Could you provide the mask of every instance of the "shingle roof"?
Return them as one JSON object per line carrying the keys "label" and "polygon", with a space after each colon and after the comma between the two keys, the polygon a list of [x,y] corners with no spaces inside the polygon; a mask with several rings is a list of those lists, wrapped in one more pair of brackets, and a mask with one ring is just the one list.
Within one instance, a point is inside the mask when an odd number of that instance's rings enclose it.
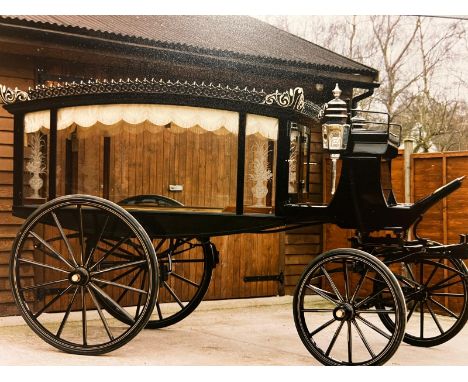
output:
{"label": "shingle roof", "polygon": [[99,15],[95,16],[87,15],[37,15],[33,16],[0,16],[1,22],[34,26],[42,30],[51,30],[123,41],[136,41],[148,45],[174,48],[180,50],[195,50],[210,54],[253,57],[274,63],[282,62],[294,66],[309,66],[346,72],[376,75],[376,70],[335,53],[287,32],[281,30],[269,24],[248,16],[214,16],[182,15],[173,16],[163,15],[150,16],[114,15],[110,16]]}

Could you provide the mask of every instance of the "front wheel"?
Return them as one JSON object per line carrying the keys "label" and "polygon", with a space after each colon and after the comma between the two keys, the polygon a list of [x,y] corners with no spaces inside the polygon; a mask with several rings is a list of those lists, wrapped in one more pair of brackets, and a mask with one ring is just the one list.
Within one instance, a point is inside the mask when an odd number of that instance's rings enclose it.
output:
{"label": "front wheel", "polygon": [[[390,359],[399,347],[405,332],[406,314],[404,297],[398,282],[388,268],[379,260],[365,252],[353,249],[337,249],[322,254],[310,263],[302,275],[294,295],[293,306],[293,313],[297,330],[302,342],[311,354],[324,365],[381,365]],[[395,324],[391,331],[382,324],[378,316],[383,312],[392,318]],[[386,304],[384,308],[376,308],[376,302],[385,296]],[[380,284],[375,291],[375,283]]]}

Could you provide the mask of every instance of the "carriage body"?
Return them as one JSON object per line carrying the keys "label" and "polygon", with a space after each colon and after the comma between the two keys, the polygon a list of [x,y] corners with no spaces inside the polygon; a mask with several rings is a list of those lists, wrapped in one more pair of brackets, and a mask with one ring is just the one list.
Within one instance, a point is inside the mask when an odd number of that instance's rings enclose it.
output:
{"label": "carriage body", "polygon": [[[36,88],[27,92],[13,91],[5,108],[14,115],[14,215],[26,219],[13,248],[11,278],[15,297],[27,322],[43,339],[62,350],[82,354],[100,354],[122,346],[145,326],[157,328],[174,324],[192,312],[203,298],[219,255],[210,237],[240,233],[266,233],[325,223],[356,229],[354,249],[322,255],[305,270],[295,294],[294,307],[296,326],[305,345],[314,356],[326,364],[381,364],[390,358],[405,335],[406,311],[405,297],[414,295],[415,282],[393,276],[383,262],[393,269],[397,262],[413,262],[421,275],[429,270],[429,280],[438,271],[453,272],[463,290],[463,309],[452,326],[435,337],[438,342],[452,336],[462,328],[468,317],[466,269],[459,259],[468,257],[466,238],[456,246],[440,246],[418,237],[409,241],[407,233],[429,207],[461,186],[462,179],[457,179],[412,205],[397,203],[391,187],[391,161],[397,155],[402,129],[386,121],[363,122],[357,110],[350,110],[337,92],[335,100],[341,111],[337,114],[329,104],[322,122],[331,126],[326,132],[342,128],[338,142],[323,134],[323,145],[334,162],[341,156],[341,176],[329,204],[308,201],[312,128],[319,123],[320,107],[305,99],[301,88],[267,94],[262,91],[189,83],[146,80],[140,81],[94,81]],[[319,350],[304,313],[331,312],[338,327],[327,338],[334,337],[326,351]],[[372,350],[357,322],[363,314],[378,314],[385,328],[384,342],[379,351]],[[67,301],[62,307],[65,314],[58,328],[51,330],[37,318],[61,298]],[[104,339],[96,344],[88,344],[87,329],[91,321],[86,315],[90,306],[95,308],[95,318],[102,320]],[[345,322],[348,326],[348,347],[342,363],[329,354]],[[353,361],[350,343],[352,324],[371,356],[359,361]],[[69,316],[80,312],[82,328],[79,338],[61,339]],[[65,279],[31,281],[31,266],[68,273]],[[49,297],[40,304],[29,302],[38,298],[37,289],[49,289],[52,284],[62,285],[53,298]],[[162,314],[159,290],[174,299],[180,309]],[[182,186],[177,177],[158,179],[158,168],[186,177]],[[319,309],[306,307],[319,297],[334,306]],[[393,238],[371,238],[370,234],[382,230],[392,231]],[[87,153],[94,154],[82,169],[78,157]],[[150,160],[139,161],[128,158],[148,151]],[[186,155],[192,146],[208,154],[201,159],[197,154]],[[125,326],[117,336],[111,329],[113,320]],[[168,282],[172,277],[178,280],[182,295]],[[195,197],[206,183],[210,185],[202,198]],[[163,155],[154,154],[154,145],[165,147]],[[209,177],[206,169],[211,160],[217,162]],[[419,306],[422,317],[426,308],[414,302],[411,313]],[[453,266],[436,265],[448,260],[454,262]],[[149,186],[134,185],[147,178]],[[33,260],[36,252],[41,252],[41,261]],[[402,294],[401,282],[410,290]],[[208,131],[212,140],[201,140]],[[173,142],[181,143],[180,148],[172,149]],[[25,167],[32,175],[27,183]],[[365,276],[370,273],[377,275],[369,281]],[[375,324],[362,321],[375,331]],[[183,186],[184,199],[177,198]],[[123,166],[125,160],[132,161],[132,166]],[[167,132],[178,132],[178,139]]]}

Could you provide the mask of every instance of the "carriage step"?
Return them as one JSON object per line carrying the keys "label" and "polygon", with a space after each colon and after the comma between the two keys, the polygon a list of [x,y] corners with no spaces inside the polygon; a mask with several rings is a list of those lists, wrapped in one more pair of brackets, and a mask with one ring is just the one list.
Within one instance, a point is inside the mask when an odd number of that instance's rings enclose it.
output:
{"label": "carriage step", "polygon": [[281,283],[282,284],[284,284],[284,275],[282,271],[279,275],[265,275],[249,276],[245,276],[243,280],[245,281],[243,282],[250,282],[269,281],[277,281]]}

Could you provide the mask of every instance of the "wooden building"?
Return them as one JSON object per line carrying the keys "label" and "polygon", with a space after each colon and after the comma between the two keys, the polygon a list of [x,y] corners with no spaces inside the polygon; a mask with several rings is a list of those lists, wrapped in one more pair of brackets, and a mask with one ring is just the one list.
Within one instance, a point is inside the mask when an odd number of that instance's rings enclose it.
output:
{"label": "wooden building", "polygon": [[[165,84],[184,83],[210,84],[261,90],[267,94],[302,87],[307,99],[319,104],[327,102],[337,81],[347,97],[351,96],[353,89],[371,90],[377,86],[378,73],[373,69],[348,59],[253,18],[241,16],[18,16],[0,18],[0,84],[26,90],[37,85],[87,80],[154,78]],[[125,131],[125,125],[106,143],[83,131],[78,145],[69,137],[80,128],[63,129],[60,133],[68,136],[59,147],[58,158],[64,162],[58,170],[66,171],[65,152],[69,143],[79,167],[74,176],[57,185],[57,195],[79,192],[108,197],[114,201],[137,194],[158,194],[175,199],[184,204],[211,207],[234,205],[233,186],[220,180],[228,178],[237,159],[229,155],[232,139],[229,134],[195,134],[181,130],[176,134],[177,124],[155,128],[142,122],[144,141]],[[321,226],[278,234],[264,235],[236,235],[214,239],[221,254],[207,298],[255,297],[291,293],[305,265],[323,249]],[[16,313],[8,283],[8,263],[12,243],[22,221],[10,215],[13,198],[13,123],[10,115],[0,108],[0,316]],[[310,126],[310,164],[306,167],[308,173],[296,178],[291,186],[301,198],[315,202],[322,202],[322,160],[320,127]],[[105,184],[101,178],[106,155],[111,164],[111,182]],[[256,205],[250,193],[246,192],[248,205]],[[265,204],[271,206],[272,195],[267,194]],[[182,186],[182,190],[171,189],[170,185]]]}

